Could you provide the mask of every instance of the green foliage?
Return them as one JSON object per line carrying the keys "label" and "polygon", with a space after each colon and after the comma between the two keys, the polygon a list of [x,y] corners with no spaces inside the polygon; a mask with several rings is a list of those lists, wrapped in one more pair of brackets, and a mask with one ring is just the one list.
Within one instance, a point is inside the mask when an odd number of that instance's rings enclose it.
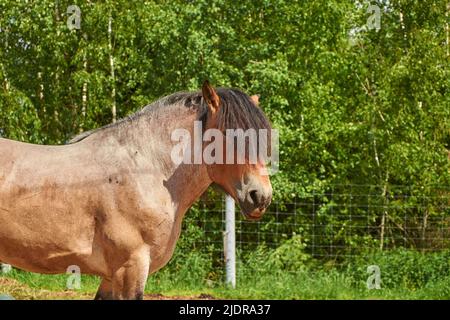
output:
{"label": "green foliage", "polygon": [[[0,136],[34,143],[61,144],[75,134],[112,122],[112,105],[117,104],[117,117],[126,116],[161,96],[182,90],[197,90],[205,79],[218,86],[238,87],[251,94],[259,93],[261,106],[280,133],[280,172],[271,178],[276,202],[260,230],[258,225],[246,227],[254,233],[243,234],[242,242],[283,244],[274,250],[254,245],[247,248],[255,251],[240,262],[286,271],[302,270],[313,254],[324,256],[333,261],[338,257],[363,252],[362,248],[448,248],[450,164],[447,151],[450,147],[450,49],[445,37],[447,1],[370,1],[381,8],[381,29],[377,31],[365,28],[368,17],[366,1],[311,1],[259,0],[251,1],[205,0],[80,2],[81,29],[68,30],[66,8],[74,2],[46,0],[27,2],[0,0]],[[221,196],[211,193],[209,203],[199,203],[187,216],[182,237],[170,266],[156,275],[153,284],[174,282],[171,271],[191,280],[190,284],[222,280],[221,235],[203,232],[222,228],[217,201]],[[410,270],[385,275],[386,285],[428,286],[437,271],[415,271],[413,263]],[[412,253],[400,253],[391,258],[382,255],[377,258],[382,267],[408,265],[408,256],[419,265],[429,265]],[[440,235],[427,226],[427,219],[439,221]],[[348,280],[333,276],[330,287]],[[396,242],[383,237],[385,229],[390,231],[389,239],[403,239]],[[323,296],[336,297],[332,290]],[[405,235],[405,227],[414,230]],[[114,77],[111,68],[111,60],[114,64]]]}
{"label": "green foliage", "polygon": [[[2,0],[0,4],[0,58],[1,64],[0,81],[25,98],[29,107],[16,109],[17,102],[3,99],[2,109],[14,109],[17,114],[27,114],[26,123],[19,125],[3,116],[0,127],[6,137],[36,142],[61,143],[76,133],[112,122],[111,107],[114,99],[117,105],[119,118],[135,111],[158,97],[176,91],[197,89],[205,78],[218,85],[239,87],[250,93],[261,93],[261,105],[281,134],[281,172],[274,177],[275,197],[281,199],[301,194],[300,184],[324,191],[331,184],[358,184],[449,185],[449,163],[444,149],[450,147],[450,68],[444,36],[446,1],[440,0],[429,6],[415,1],[404,1],[388,4],[382,1],[376,2],[382,9],[381,28],[378,32],[362,29],[368,18],[365,2],[358,5],[353,1],[309,2],[266,1],[234,2],[224,0],[206,1],[146,1],[132,2],[117,0],[104,3],[81,3],[81,29],[69,30],[66,24],[69,17],[65,10],[73,2],[47,0],[30,3],[15,3]],[[108,24],[110,17],[112,22],[112,49],[109,45]],[[116,76],[111,75],[110,61],[113,57]],[[24,126],[29,128],[26,135],[18,133]]]}
{"label": "green foliage", "polygon": [[280,272],[297,272],[302,270],[308,266],[311,262],[311,256],[305,252],[306,245],[301,241],[301,237],[298,235],[294,235],[293,237],[285,241],[275,249],[270,250],[263,245],[259,246],[256,250],[251,252],[246,255],[243,252],[244,258],[242,263],[248,266],[252,266],[248,269],[254,268],[258,266],[257,271],[261,270],[266,271],[268,270]]}
{"label": "green foliage", "polygon": [[450,251],[446,251],[431,253],[422,253],[414,251],[402,249],[397,249],[393,251],[383,252],[377,251],[370,253],[358,255],[346,267],[346,273],[355,279],[356,282],[364,286],[369,275],[366,270],[368,265],[376,265],[380,268],[381,276],[381,287],[389,289],[404,287],[414,291],[423,288],[432,283],[437,283],[443,280],[447,281],[450,276]]}
{"label": "green foliage", "polygon": [[28,97],[21,92],[13,88],[10,92],[0,92],[0,123],[6,124],[0,128],[0,136],[6,136],[17,140],[29,142],[42,142],[40,129],[41,125],[41,121],[36,115],[36,111]]}

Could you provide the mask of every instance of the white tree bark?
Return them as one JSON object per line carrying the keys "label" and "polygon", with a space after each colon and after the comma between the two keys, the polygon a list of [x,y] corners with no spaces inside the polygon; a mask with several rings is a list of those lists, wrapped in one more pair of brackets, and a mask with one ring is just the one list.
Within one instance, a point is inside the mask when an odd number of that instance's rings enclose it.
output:
{"label": "white tree bark", "polygon": [[[7,93],[9,93],[10,89],[10,85],[9,80],[7,75],[6,70],[3,63],[1,64],[4,80],[4,88]],[[5,44],[5,52],[7,55],[8,49],[9,51],[8,34],[8,30],[6,27],[5,32],[5,39],[6,37]]]}
{"label": "white tree bark", "polygon": [[[83,82],[82,91],[82,115],[84,119],[86,116],[87,106],[87,102],[88,86],[86,81]],[[87,62],[86,51],[83,56],[83,69],[87,74]]]}
{"label": "white tree bark", "polygon": [[113,53],[112,36],[112,14],[111,12],[109,16],[108,27],[108,45],[109,53],[110,71],[110,75],[112,84],[111,97],[111,102],[112,122],[116,122],[117,115],[116,102],[116,98],[115,77],[115,65]]}
{"label": "white tree bark", "polygon": [[446,54],[448,58],[450,55],[450,40],[449,23],[449,17],[450,7],[450,3],[447,4],[446,15],[445,13],[446,19],[446,24],[445,28],[446,32]]}
{"label": "white tree bark", "polygon": [[403,14],[400,10],[399,17],[400,23],[403,34],[403,35],[405,42],[407,42],[407,38],[406,29],[405,27]]}

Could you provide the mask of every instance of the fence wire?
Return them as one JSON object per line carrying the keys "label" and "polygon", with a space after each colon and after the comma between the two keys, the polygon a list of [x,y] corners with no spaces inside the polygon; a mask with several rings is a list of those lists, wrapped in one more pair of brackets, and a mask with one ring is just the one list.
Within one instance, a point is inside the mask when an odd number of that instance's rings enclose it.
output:
{"label": "fence wire", "polygon": [[[241,256],[254,251],[259,247],[276,248],[295,235],[299,236],[304,245],[304,252],[315,258],[339,261],[372,250],[388,250],[400,247],[424,252],[444,250],[450,248],[450,188],[441,186],[428,188],[400,186],[346,185],[335,185],[325,192],[307,192],[286,201],[273,201],[262,220],[257,222],[246,221],[236,207],[236,250]],[[216,252],[218,259],[223,259],[223,232],[225,228],[225,206],[223,200],[202,200],[197,206],[194,213],[188,213],[183,227],[193,224],[202,230],[202,235],[196,242],[196,250],[207,248]]]}

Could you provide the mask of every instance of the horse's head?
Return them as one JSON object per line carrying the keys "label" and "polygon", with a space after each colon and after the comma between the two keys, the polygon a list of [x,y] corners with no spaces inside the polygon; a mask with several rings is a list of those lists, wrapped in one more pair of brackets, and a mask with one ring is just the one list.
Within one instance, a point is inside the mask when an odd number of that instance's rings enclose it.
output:
{"label": "horse's head", "polygon": [[[208,110],[207,115],[205,136],[210,129],[214,129],[222,135],[222,148],[213,152],[216,161],[207,165],[207,169],[210,179],[222,188],[238,202],[242,212],[247,219],[252,220],[260,219],[271,202],[272,194],[272,189],[264,157],[260,156],[262,151],[264,155],[268,154],[271,129],[269,122],[258,105],[258,96],[251,97],[240,91],[233,89],[220,89],[216,90],[205,81],[202,88],[202,95]],[[217,136],[205,140],[204,149],[208,147],[212,141],[218,140]]]}

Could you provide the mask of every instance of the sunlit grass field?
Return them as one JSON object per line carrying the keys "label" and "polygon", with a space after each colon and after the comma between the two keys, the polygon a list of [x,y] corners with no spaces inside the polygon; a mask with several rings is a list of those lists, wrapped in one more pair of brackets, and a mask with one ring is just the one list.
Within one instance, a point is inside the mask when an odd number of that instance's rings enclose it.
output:
{"label": "sunlit grass field", "polygon": [[[219,299],[369,299],[450,299],[449,252],[444,252],[423,254],[414,251],[396,250],[353,259],[342,265],[324,264],[319,261],[304,261],[293,270],[291,266],[271,265],[270,261],[258,260],[266,256],[270,258],[270,253],[262,251],[255,253],[244,262],[238,264],[237,288],[233,289],[224,284],[222,272],[215,274],[202,258],[193,253],[182,261],[172,261],[168,266],[149,278],[146,289],[146,298],[151,299],[167,298],[184,299],[212,298]],[[80,289],[67,290],[68,275],[42,275],[15,270],[0,276],[0,294],[8,294],[17,299],[93,299],[100,281],[97,277],[82,275]],[[366,261],[379,265],[381,272],[381,289],[368,289],[367,284],[368,273]]]}

